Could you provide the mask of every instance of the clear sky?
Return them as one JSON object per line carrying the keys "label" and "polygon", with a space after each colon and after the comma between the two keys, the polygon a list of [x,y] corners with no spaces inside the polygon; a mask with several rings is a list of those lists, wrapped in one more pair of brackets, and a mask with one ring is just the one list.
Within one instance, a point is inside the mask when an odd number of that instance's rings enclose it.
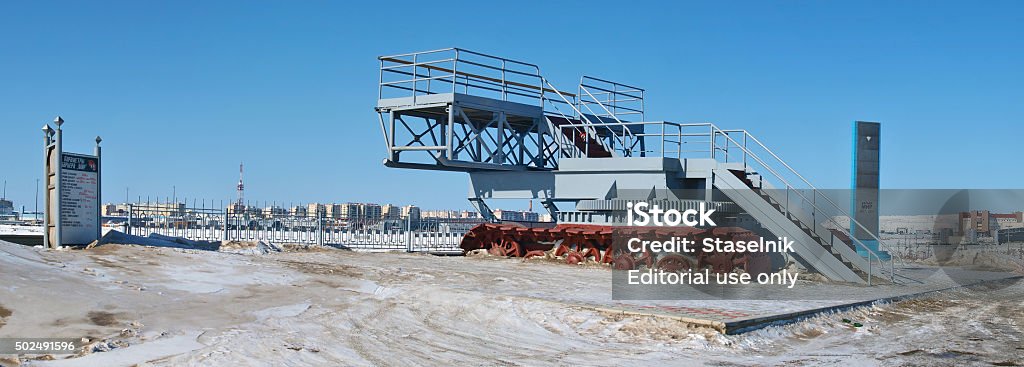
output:
{"label": "clear sky", "polygon": [[[1021,163],[1024,125],[1024,1],[857,1],[599,2],[456,2],[186,1],[0,2],[0,179],[8,181],[7,197],[32,209],[36,178],[42,174],[41,126],[59,114],[67,121],[65,150],[91,153],[95,134],[104,136],[104,201],[124,201],[126,186],[132,196],[169,196],[232,199],[239,161],[245,161],[248,199],[284,201],[364,201],[419,205],[429,208],[466,208],[467,174],[390,169],[381,166],[386,151],[374,110],[379,55],[456,46],[531,62],[562,89],[572,89],[583,73],[647,88],[647,118],[683,122],[712,121],[724,128],[748,128],[820,188],[846,188],[850,181],[851,121],[866,120],[883,122],[882,188],[1020,188],[1024,179]],[[497,207],[525,208],[527,202],[509,202]]]}

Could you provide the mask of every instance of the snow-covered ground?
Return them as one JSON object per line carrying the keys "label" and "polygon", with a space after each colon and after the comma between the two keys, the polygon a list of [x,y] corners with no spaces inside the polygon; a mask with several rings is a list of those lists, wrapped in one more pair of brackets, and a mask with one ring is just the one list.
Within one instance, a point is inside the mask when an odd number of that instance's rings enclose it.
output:
{"label": "snow-covered ground", "polygon": [[0,224],[0,235],[42,235],[43,231],[42,226],[16,225],[5,224]]}
{"label": "snow-covered ground", "polygon": [[[385,366],[434,365],[595,365],[604,366],[693,365],[905,365],[1023,364],[1024,286],[950,292],[927,298],[820,316],[794,324],[763,329],[740,335],[728,335],[665,318],[602,313],[584,305],[609,301],[611,271],[602,267],[576,267],[552,262],[392,253],[377,254],[332,250],[246,251],[238,246],[224,246],[234,253],[179,248],[106,245],[84,250],[45,250],[0,242],[0,312],[0,337],[84,337],[90,340],[93,352],[68,358],[59,354],[52,360],[0,357],[0,363],[36,366],[201,365],[381,365]],[[755,301],[734,307],[757,307]]]}

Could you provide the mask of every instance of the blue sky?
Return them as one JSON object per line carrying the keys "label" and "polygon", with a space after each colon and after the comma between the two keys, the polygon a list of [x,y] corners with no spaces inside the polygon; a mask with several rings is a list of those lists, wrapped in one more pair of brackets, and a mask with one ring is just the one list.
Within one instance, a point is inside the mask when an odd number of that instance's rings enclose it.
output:
{"label": "blue sky", "polygon": [[[570,90],[583,73],[647,88],[647,118],[683,122],[712,121],[725,128],[746,128],[762,139],[820,188],[846,188],[850,181],[850,121],[867,120],[883,122],[883,188],[1019,188],[1024,176],[1019,167],[1024,114],[1024,3],[1011,1],[961,2],[924,1],[646,2],[432,2],[328,2],[134,1],[70,2],[33,1],[0,3],[0,179],[8,180],[8,197],[31,209],[36,179],[41,173],[41,126],[60,114],[66,121],[66,151],[91,152],[94,135],[103,135],[105,159],[104,192],[106,201],[122,201],[128,186],[131,196],[177,196],[232,199],[239,161],[246,161],[247,198],[284,201],[366,201],[416,204],[431,208],[466,208],[467,174],[383,168],[385,150],[374,110],[378,55],[456,46],[536,63],[555,84]],[[525,209],[526,202],[507,202],[496,206]]]}

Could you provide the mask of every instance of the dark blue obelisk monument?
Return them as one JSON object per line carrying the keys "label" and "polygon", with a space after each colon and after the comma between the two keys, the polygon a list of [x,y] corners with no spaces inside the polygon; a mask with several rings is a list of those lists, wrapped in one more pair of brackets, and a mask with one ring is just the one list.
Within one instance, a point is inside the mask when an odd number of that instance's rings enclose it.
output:
{"label": "dark blue obelisk monument", "polygon": [[[885,261],[891,256],[886,252],[879,250],[879,205],[880,141],[880,123],[872,122],[855,121],[853,125],[853,157],[851,197],[851,217],[855,219],[857,223],[851,222],[851,234]],[[863,256],[868,256],[868,251],[862,248],[857,248],[858,253]]]}

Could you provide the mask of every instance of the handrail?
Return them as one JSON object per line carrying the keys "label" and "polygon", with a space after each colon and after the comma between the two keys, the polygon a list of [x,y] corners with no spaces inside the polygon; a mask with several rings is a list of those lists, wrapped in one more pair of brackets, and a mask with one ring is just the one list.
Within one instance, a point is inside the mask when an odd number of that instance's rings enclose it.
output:
{"label": "handrail", "polygon": [[[638,114],[643,121],[643,96],[644,90],[640,88],[599,78],[583,75],[580,79],[578,91],[579,96],[578,103],[581,110],[585,107],[590,113],[600,118],[609,117],[621,125],[619,108],[628,111],[622,114]],[[624,156],[629,156],[639,142],[641,143],[633,129],[625,128],[623,124],[623,130],[622,134],[612,134],[612,138],[621,145]],[[597,104],[605,114],[595,112],[591,105]],[[602,98],[598,98],[590,89],[598,90]],[[634,102],[620,107],[617,102]]]}
{"label": "handrail", "polygon": [[[808,186],[807,190],[811,190],[815,195],[819,195],[838,212],[845,212],[842,208],[812,184],[802,175],[754,136],[747,131],[742,129],[722,130],[712,123],[676,123],[665,121],[659,122],[639,122],[605,123],[592,124],[596,126],[631,125],[664,124],[680,127],[710,127],[713,134],[721,135],[742,150],[748,156],[752,157],[773,174],[789,189],[796,191],[804,200],[809,202],[814,209],[820,209],[814,200],[808,200],[797,187],[792,184],[748,148],[731,137],[728,133],[742,133],[746,139],[750,139]],[[853,218],[850,217],[851,222],[866,232],[875,240],[895,255],[891,256],[903,263],[903,259],[882,240]],[[679,136],[705,136],[705,133],[686,133]],[[838,227],[843,228],[834,218],[828,217],[829,221]],[[862,243],[861,243],[869,252],[873,252]],[[716,145],[714,149],[723,149]],[[712,144],[715,137],[711,136]]]}
{"label": "handrail", "polygon": [[[732,131],[741,132],[746,136],[744,137],[750,139],[762,148],[797,177],[812,190],[816,193],[821,191],[815,187],[805,177],[801,175],[787,163],[771,150],[757,138],[745,130],[729,130]],[[850,220],[866,233],[867,233],[881,245],[887,246],[892,257],[900,258],[901,263],[905,263],[905,261],[883,241],[851,216]],[[843,209],[826,195],[820,195],[838,211],[843,212]],[[727,131],[724,135],[728,135]]]}
{"label": "handrail", "polygon": [[407,57],[416,55],[420,55],[444,52],[449,51],[454,51],[477,55],[480,56],[504,61],[531,67],[540,68],[534,64],[487,54],[456,47],[449,47],[451,48],[446,48],[400,54],[388,55],[378,57],[378,59],[390,58]]}
{"label": "handrail", "polygon": [[[568,155],[566,147],[569,143],[564,140],[568,139],[562,134],[560,130],[562,125],[557,129],[552,125],[550,121],[546,121],[548,122],[548,128],[552,133],[552,137],[558,141],[558,145],[563,156],[575,158],[575,156]],[[551,105],[555,108],[555,112],[560,116],[567,121],[573,121],[563,113],[561,111],[557,106]],[[578,150],[578,147],[573,146],[573,149]],[[545,96],[546,102],[548,100]],[[579,131],[578,128],[574,130]]]}
{"label": "handrail", "polygon": [[[541,92],[552,92],[560,94],[566,94],[575,97],[575,94],[523,83],[469,73],[438,66],[431,65],[437,61],[430,61],[423,63],[417,63],[412,61],[392,58],[390,57],[380,57],[380,60],[390,62],[401,64],[404,66],[416,66],[441,72],[450,73],[445,77],[460,76],[465,76],[473,78],[492,82],[537,90]],[[526,76],[542,78],[539,73],[535,75],[511,70],[504,70],[507,72],[512,72]],[[456,58],[452,59],[439,60],[442,61],[451,61],[467,63],[471,63],[470,62]],[[501,70],[503,69],[487,66],[486,67],[496,70]],[[381,67],[388,71],[390,67]],[[482,66],[476,62],[471,64]]]}
{"label": "handrail", "polygon": [[[621,109],[632,112],[640,115],[640,120],[644,120],[644,96],[645,90],[641,88],[617,82],[585,75],[581,76],[579,86],[581,96],[579,103],[583,105],[595,103],[601,105],[608,114],[618,120],[619,110]],[[590,102],[582,97],[584,90],[591,98]],[[597,97],[597,95],[601,95],[604,100]],[[620,105],[620,103],[626,103],[626,105]],[[610,103],[611,110],[608,109]],[[590,90],[596,90],[596,93]]]}
{"label": "handrail", "polygon": [[[594,128],[595,124],[588,119],[577,107],[576,104],[571,102],[546,79],[542,77],[542,82],[549,87],[552,92],[559,96],[560,99],[577,113],[582,121],[586,121],[588,126],[583,126],[583,133],[592,138],[606,149],[610,151],[600,139],[600,137]],[[552,104],[556,109],[560,116],[568,121],[574,120],[562,114],[561,112],[557,107]],[[544,93],[542,95],[543,100],[548,100]],[[585,157],[589,152],[583,152]],[[561,135],[561,129],[557,135]],[[560,140],[565,138],[561,136]],[[578,149],[574,143],[573,146]],[[579,129],[575,129],[573,130],[580,131]],[[576,124],[568,124],[571,125],[578,125]],[[589,144],[587,146],[589,149]]]}
{"label": "handrail", "polygon": [[[815,213],[846,212],[818,189],[760,141],[744,130],[723,130],[711,123],[694,123],[684,124],[663,121],[659,122],[637,122],[605,123],[589,124],[594,127],[659,124],[677,127],[681,131],[675,135],[680,138],[685,137],[709,136],[709,140],[703,142],[710,145],[708,152],[712,158],[717,159],[714,151],[726,151],[725,161],[729,161],[728,150],[730,144],[742,150],[744,167],[748,165],[748,159],[752,159],[778,180],[783,186],[787,194],[787,198],[784,209],[786,215],[791,215],[800,220],[807,220],[793,211],[789,203],[788,192],[793,191],[811,210],[810,226],[814,232],[818,233],[817,226],[826,223],[834,225],[838,228],[845,228],[831,215],[826,215],[824,219],[819,222]],[[799,181],[809,187],[804,189],[798,188],[784,175],[767,163],[763,157],[752,151],[748,144],[737,141],[730,133],[743,133],[745,141],[751,140],[771,157],[781,163],[783,167],[798,177]],[[868,271],[869,285],[872,277],[876,276],[872,264],[876,261],[880,264],[884,264],[882,257],[861,240],[851,235],[850,240],[854,246],[867,252]],[[902,259],[898,254],[894,254],[889,271],[890,279],[895,279],[894,261]],[[708,128],[705,133],[682,133],[682,128]],[[851,217],[850,222],[867,232],[864,226]],[[884,242],[872,233],[868,232],[881,245],[888,247]],[[716,142],[719,136],[726,139],[724,147]],[[817,196],[822,196],[827,204],[818,204]],[[571,128],[581,124],[570,124],[562,126]],[[666,140],[667,134],[662,133],[662,141]],[[813,198],[809,198],[805,191],[809,191]],[[660,134],[643,134],[647,136],[656,136]],[[662,154],[666,153],[663,145]],[[886,269],[879,267],[883,273]],[[834,244],[835,238],[833,234],[832,240]]]}
{"label": "handrail", "polygon": [[[593,99],[595,103],[605,110],[614,120],[620,124],[624,123],[615,115],[615,114],[608,110],[606,106],[599,101],[587,90],[585,86],[581,83],[580,87],[580,91],[584,92],[588,95]],[[629,134],[630,139],[628,140],[633,143],[629,145],[632,149],[632,145],[636,143],[636,138],[633,134],[631,129],[623,127],[623,131]],[[622,138],[617,139],[623,147],[624,155],[628,152],[626,149],[627,145],[624,140],[625,136]],[[590,107],[585,104],[580,103],[593,113],[594,112]]]}
{"label": "handrail", "polygon": [[[809,203],[816,211],[820,210],[815,200],[808,200],[801,190],[790,184],[785,178],[766,163],[757,155],[752,152],[745,146],[740,144],[733,138],[713,124],[708,123],[711,129],[712,134],[718,133],[734,144],[739,148],[749,157],[754,159],[773,174],[786,186],[787,196],[790,189],[803,199],[805,203]],[[874,251],[860,240],[854,236],[850,236],[851,241],[864,249],[869,254],[868,263],[868,282],[870,286],[872,276],[871,256],[878,260],[879,264],[883,263],[881,257]],[[826,216],[827,220],[841,228],[840,224],[831,216]],[[819,190],[815,188],[804,179],[806,183],[810,186],[813,194],[817,194]],[[758,142],[763,148],[778,159],[778,157],[766,147]],[[786,214],[788,215],[793,212],[789,208],[787,199]],[[851,217],[851,223],[857,223],[863,230],[864,228],[861,224]],[[833,204],[836,209],[843,210],[826,197],[827,201]],[[890,273],[891,278],[895,278],[895,272],[893,268]],[[872,234],[873,238],[881,242],[879,239]],[[787,164],[786,167],[793,171]],[[749,133],[743,132],[749,136]]]}
{"label": "handrail", "polygon": [[621,83],[608,80],[600,78],[589,76],[584,76],[584,78],[590,79],[605,83],[617,85],[627,87],[633,89],[630,91],[644,91],[644,89],[637,87]]}

